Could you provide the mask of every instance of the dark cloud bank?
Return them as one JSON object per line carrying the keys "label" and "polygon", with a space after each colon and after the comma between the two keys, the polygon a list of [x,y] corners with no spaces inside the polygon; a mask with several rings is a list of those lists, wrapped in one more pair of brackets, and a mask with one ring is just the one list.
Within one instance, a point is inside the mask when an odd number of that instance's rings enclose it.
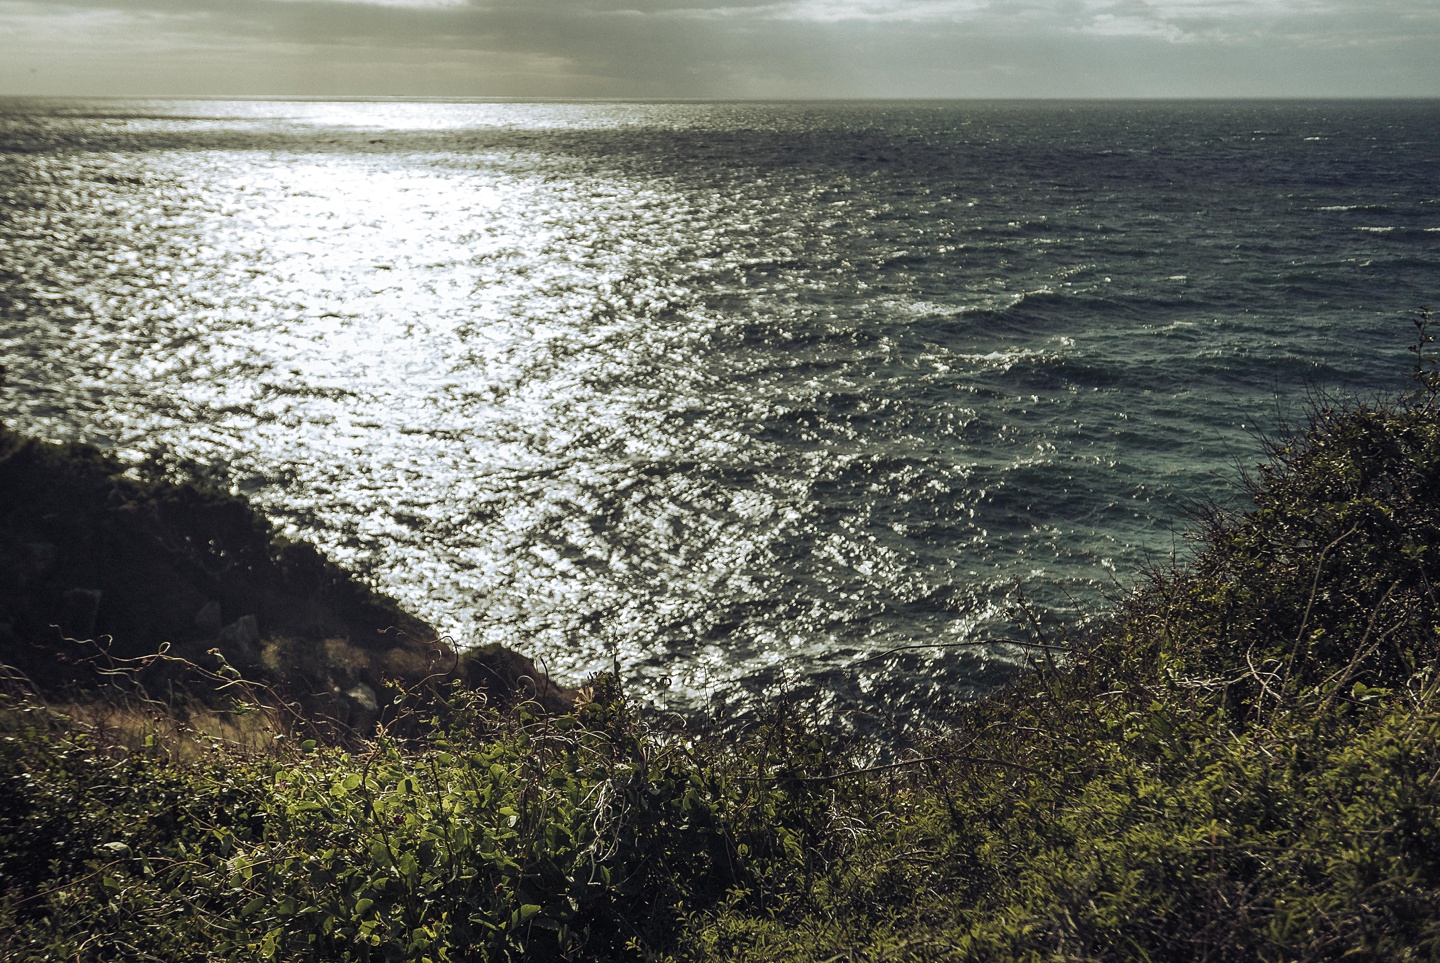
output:
{"label": "dark cloud bank", "polygon": [[111,94],[667,98],[1282,96],[1440,96],[1440,7],[1431,0],[784,0],[509,0],[354,2],[350,0],[0,0],[0,94]]}

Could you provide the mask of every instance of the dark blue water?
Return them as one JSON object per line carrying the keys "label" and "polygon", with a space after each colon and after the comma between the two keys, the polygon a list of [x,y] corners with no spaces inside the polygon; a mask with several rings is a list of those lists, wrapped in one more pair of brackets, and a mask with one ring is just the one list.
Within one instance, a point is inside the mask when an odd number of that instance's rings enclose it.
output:
{"label": "dark blue water", "polygon": [[1005,675],[1021,654],[1004,646],[915,649],[873,660],[893,646],[979,641],[1016,632],[1020,597],[1044,617],[1074,618],[1179,551],[1195,506],[1230,495],[1238,467],[1259,461],[1258,437],[1317,390],[1392,394],[1406,388],[1411,315],[1434,298],[1440,258],[1440,105],[1435,102],[1245,103],[971,103],[760,105],[0,101],[0,417],[42,435],[91,440],[135,459],[159,448],[210,466],[291,532],[312,539],[461,641],[504,640],[573,679],[618,660],[638,691],[662,706],[687,707],[781,689],[817,696],[845,717],[934,716]]}

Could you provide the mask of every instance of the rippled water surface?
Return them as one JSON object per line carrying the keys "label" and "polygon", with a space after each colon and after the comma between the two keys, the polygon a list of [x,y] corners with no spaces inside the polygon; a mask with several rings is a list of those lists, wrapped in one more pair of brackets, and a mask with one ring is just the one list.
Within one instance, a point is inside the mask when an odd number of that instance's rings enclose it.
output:
{"label": "rippled water surface", "polygon": [[462,642],[507,641],[572,680],[618,660],[640,691],[662,706],[686,707],[779,687],[818,694],[853,717],[939,710],[1001,676],[1018,654],[1003,647],[918,649],[863,662],[898,645],[979,640],[1011,632],[1017,588],[1041,610],[1068,612],[1170,555],[1194,505],[1227,493],[1236,465],[1259,460],[1255,436],[1312,388],[1403,389],[1410,313],[1434,298],[1440,257],[1440,104],[1410,103],[688,105],[0,101],[0,415],[19,427],[57,438],[84,438],[134,457],[162,448],[215,467],[289,531],[314,540]]}

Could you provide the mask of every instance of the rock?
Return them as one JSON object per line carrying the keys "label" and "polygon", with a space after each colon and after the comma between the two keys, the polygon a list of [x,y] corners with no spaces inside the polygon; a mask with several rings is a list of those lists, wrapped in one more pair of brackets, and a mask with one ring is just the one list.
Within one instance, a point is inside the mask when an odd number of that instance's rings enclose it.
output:
{"label": "rock", "polygon": [[219,602],[212,600],[206,602],[196,613],[193,620],[195,625],[212,638],[220,634],[223,625],[221,607]]}
{"label": "rock", "polygon": [[534,702],[547,712],[562,714],[573,709],[578,690],[558,684],[526,657],[503,646],[494,644],[465,651],[458,666],[459,676],[473,687],[488,690],[503,698]]}
{"label": "rock", "polygon": [[218,639],[226,656],[232,663],[252,665],[257,663],[260,653],[259,646],[261,639],[257,619],[252,613],[241,617],[231,624],[220,629]]}
{"label": "rock", "polygon": [[370,686],[360,683],[347,691],[345,695],[362,710],[369,713],[378,712],[379,706],[376,694]]}

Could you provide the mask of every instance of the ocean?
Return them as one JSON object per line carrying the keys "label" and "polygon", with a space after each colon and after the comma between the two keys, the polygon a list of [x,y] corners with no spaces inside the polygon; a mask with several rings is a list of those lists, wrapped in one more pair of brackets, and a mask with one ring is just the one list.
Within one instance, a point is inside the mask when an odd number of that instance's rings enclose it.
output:
{"label": "ocean", "polygon": [[1235,500],[1240,472],[1263,461],[1262,443],[1324,396],[1385,397],[1407,390],[1415,311],[1436,299],[1440,260],[1440,102],[962,102],[769,104],[357,102],[0,99],[0,418],[51,439],[84,439],[129,459],[178,460],[245,495],[288,535],[310,539],[463,645],[502,641],[569,682],[617,665],[632,692],[660,710],[738,714],[782,694],[851,729],[932,721],[1015,673],[1026,650],[992,641],[1087,617],[1187,552],[1198,511]]}

